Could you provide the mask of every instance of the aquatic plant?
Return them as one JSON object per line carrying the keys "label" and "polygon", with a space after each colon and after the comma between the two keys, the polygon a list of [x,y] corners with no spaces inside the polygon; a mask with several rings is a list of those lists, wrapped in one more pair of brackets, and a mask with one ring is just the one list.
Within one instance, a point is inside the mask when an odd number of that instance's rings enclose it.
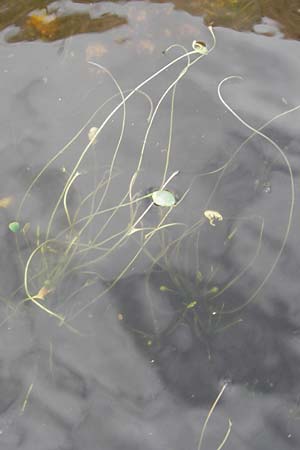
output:
{"label": "aquatic plant", "polygon": [[[179,318],[191,313],[195,322],[203,323],[203,313],[208,326],[200,325],[202,329],[219,330],[235,324],[236,320],[230,319],[225,325],[219,321],[224,314],[234,314],[241,310],[256,297],[271,275],[285,247],[291,226],[294,207],[294,184],[291,166],[284,152],[263,130],[276,120],[300,108],[297,106],[279,114],[258,128],[254,128],[238,115],[225,100],[222,91],[224,83],[239,77],[232,76],[224,78],[219,84],[217,90],[220,101],[226,108],[251,134],[243,141],[222,166],[210,171],[198,173],[191,178],[188,188],[177,198],[170,186],[179,173],[180,167],[171,173],[169,169],[171,156],[176,90],[178,85],[192,66],[212,52],[216,44],[213,29],[209,28],[212,38],[212,45],[209,49],[202,41],[193,41],[191,52],[179,45],[172,45],[165,53],[175,48],[183,52],[131,90],[123,91],[113,74],[106,68],[94,62],[90,62],[91,66],[107,75],[117,92],[101,104],[69,142],[50,159],[33,179],[21,200],[15,222],[25,224],[21,233],[15,233],[20,262],[24,275],[23,284],[12,296],[24,291],[25,295],[20,304],[31,302],[64,324],[68,323],[110,291],[134,266],[141,256],[148,260],[148,282],[157,266],[168,275],[174,286],[164,284],[160,286],[180,294],[182,306]],[[212,209],[213,200],[222,179],[236,157],[251,139],[256,135],[272,146],[288,168],[290,183],[290,201],[286,227],[280,247],[267,273],[242,304],[233,307],[220,300],[225,292],[237,284],[255,263],[261,250],[264,228],[264,218],[260,216],[250,217],[226,217],[226,212]],[[257,245],[247,264],[228,281],[222,284],[213,282],[218,269],[200,261],[201,257],[199,253],[200,231],[205,224],[217,230],[229,223],[234,223],[225,237],[227,248],[240,225],[251,220],[257,227]],[[155,188],[143,194],[139,191],[153,125],[162,106],[170,96],[169,123],[167,133],[167,147],[163,155],[162,172]],[[140,97],[146,99],[149,109],[141,144],[131,168],[124,173],[119,171],[118,162],[126,131],[129,99]],[[31,225],[25,211],[31,200],[31,194],[51,168],[57,164],[61,164],[61,175],[64,179],[63,187],[57,194],[47,214]],[[195,222],[191,224],[172,220],[172,213],[183,203],[199,177],[208,177],[212,175],[217,177],[212,190]],[[144,90],[152,80],[157,79],[172,67],[177,68],[180,63],[185,63],[174,79],[162,91],[155,103]],[[193,279],[187,281],[176,270],[176,265],[183,266],[183,245],[192,240],[193,258],[193,268],[188,271]],[[96,149],[105,142],[106,132],[112,132],[115,143],[109,162],[100,164]],[[73,147],[83,136],[88,144],[78,153]],[[155,238],[159,248],[154,253],[148,244]],[[151,226],[144,225],[149,214],[156,219]],[[59,292],[62,286],[67,286],[68,295],[59,296]],[[209,267],[204,278],[201,263]],[[66,154],[73,163],[63,162]],[[117,119],[117,127],[113,124],[113,119]]]}
{"label": "aquatic plant", "polygon": [[[197,448],[197,450],[201,450],[203,441],[204,439],[205,432],[209,421],[225,390],[228,384],[226,382],[222,387],[218,395],[212,405],[208,413],[202,428]],[[228,419],[228,425],[227,430],[221,442],[218,446],[216,450],[221,450],[224,446],[227,441],[231,431],[232,425],[232,423],[230,419]]]}
{"label": "aquatic plant", "polygon": [[176,201],[174,194],[166,190],[159,190],[161,191],[156,191],[152,192],[152,200],[155,205],[165,207],[169,207],[175,205]]}
{"label": "aquatic plant", "polygon": [[[173,208],[183,200],[185,193],[176,204],[175,196],[166,189],[178,173],[178,169],[169,175],[169,166],[172,142],[174,107],[176,88],[179,82],[193,65],[212,51],[215,45],[214,33],[210,27],[213,44],[209,50],[200,42],[193,42],[193,50],[187,51],[183,46],[177,46],[183,53],[137,85],[134,89],[123,92],[118,82],[109,70],[94,62],[89,64],[107,74],[118,92],[103,102],[71,140],[48,161],[31,182],[20,203],[16,220],[21,223],[25,222],[26,210],[31,200],[31,193],[51,168],[62,161],[65,155],[72,156],[72,147],[78,139],[87,136],[88,142],[78,157],[74,156],[72,166],[62,166],[62,174],[66,177],[63,188],[58,194],[46,218],[41,218],[46,225],[39,224],[28,227],[16,238],[20,262],[24,271],[24,288],[26,297],[21,303],[30,301],[49,314],[64,323],[66,319],[66,313],[59,312],[77,295],[101,282],[104,286],[100,293],[74,308],[74,301],[71,308],[73,312],[68,314],[67,321],[72,320],[85,309],[93,304],[114,286],[130,269],[138,258],[143,253],[149,242],[159,231],[180,225],[168,220]],[[141,175],[144,158],[150,133],[161,106],[171,94],[170,118],[167,149],[164,158],[163,173],[155,191],[141,196],[135,188]],[[150,108],[142,144],[132,171],[121,175],[117,169],[117,160],[124,137],[126,126],[128,101],[135,96],[145,97]],[[99,168],[95,148],[106,129],[112,128],[112,120],[115,116],[120,120],[117,141],[109,164]],[[185,63],[175,78],[162,92],[155,105],[147,93],[142,91],[150,82],[181,62]],[[119,253],[130,240],[138,238],[140,243],[136,250],[130,250],[128,259],[110,282],[105,272],[108,265],[112,267],[113,263],[106,262]],[[80,286],[71,292],[68,297],[61,300],[56,311],[46,305],[43,298],[57,295],[59,287],[64,283],[72,285],[73,277],[80,277]],[[165,207],[158,216],[155,224],[150,227],[145,227],[142,222],[152,209],[158,206]],[[81,181],[88,165],[98,167],[88,183]],[[119,184],[121,176],[122,190],[116,190],[121,194],[117,200],[111,200],[115,178]],[[96,119],[106,108],[111,108],[103,120],[95,126]],[[79,200],[75,208],[71,199],[73,190]],[[24,240],[28,250],[22,252]],[[165,53],[176,47],[172,45]],[[150,202],[145,206],[146,198]]]}
{"label": "aquatic plant", "polygon": [[[277,120],[300,109],[299,105],[282,112],[265,123],[257,129],[251,126],[234,111],[224,99],[222,88],[226,82],[240,77],[231,76],[223,79],[219,84],[217,90],[220,101],[251,133],[233,152],[225,164],[215,170],[197,175],[202,176],[217,175],[217,179],[209,196],[206,200],[203,209],[203,216],[189,226],[186,225],[184,231],[178,236],[174,238],[167,230],[161,229],[159,234],[161,251],[154,256],[148,249],[144,250],[152,263],[148,270],[145,285],[146,298],[150,306],[153,324],[151,332],[144,333],[142,329],[134,330],[150,342],[159,341],[164,336],[172,334],[180,323],[187,322],[194,330],[196,336],[204,338],[223,331],[242,322],[241,311],[250,303],[255,300],[271,276],[283,252],[287,242],[293,218],[295,199],[294,179],[291,166],[285,153],[276,142],[262,132],[266,127]],[[271,262],[264,275],[251,289],[250,293],[243,292],[242,301],[240,295],[232,295],[228,302],[228,292],[236,294],[235,288],[244,281],[246,276],[255,265],[262,250],[265,227],[265,218],[261,215],[253,215],[246,217],[227,217],[226,213],[208,209],[211,204],[225,174],[237,156],[256,135],[271,145],[275,151],[277,160],[281,158],[288,172],[290,195],[287,205],[286,223],[282,238],[274,258]],[[203,245],[207,240],[204,234],[208,224],[216,229],[216,233],[221,228],[224,232],[216,234],[221,237],[220,255],[224,255],[229,251],[236,235],[242,227],[250,223],[256,226],[257,243],[244,266],[226,281],[217,281],[222,268],[222,262],[219,254],[215,259],[209,257],[209,249]],[[167,299],[172,305],[168,313],[164,312],[164,319],[160,321],[160,314]]]}

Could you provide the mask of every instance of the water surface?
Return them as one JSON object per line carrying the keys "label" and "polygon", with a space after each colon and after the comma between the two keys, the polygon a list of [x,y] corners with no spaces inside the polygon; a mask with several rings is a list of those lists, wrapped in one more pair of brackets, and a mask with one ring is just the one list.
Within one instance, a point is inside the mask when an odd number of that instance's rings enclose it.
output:
{"label": "water surface", "polygon": [[[230,430],[223,448],[243,450],[292,449],[299,448],[299,384],[298,227],[298,179],[299,175],[298,134],[299,110],[272,121],[263,131],[276,145],[258,134],[237,151],[251,133],[220,101],[216,91],[221,80],[233,75],[241,77],[224,82],[221,92],[226,102],[248,124],[257,129],[280,114],[300,104],[298,92],[299,44],[294,28],[270,13],[256,14],[247,22],[241,11],[233,21],[233,2],[217,2],[220,21],[215,20],[216,48],[190,68],[176,86],[172,116],[172,90],[162,101],[147,138],[142,163],[131,192],[134,200],[159,189],[166,178],[174,175],[167,187],[176,196],[177,204],[162,222],[166,209],[152,206],[149,197],[118,209],[104,228],[109,212],[99,215],[86,228],[68,266],[64,255],[79,229],[71,226],[62,200],[49,230],[51,213],[87,143],[89,128],[99,126],[121,99],[116,96],[99,111],[69,148],[45,170],[21,204],[28,187],[51,158],[64,147],[102,104],[119,90],[105,70],[87,63],[92,61],[110,70],[125,93],[185,51],[181,46],[164,51],[175,42],[191,51],[194,39],[213,45],[207,26],[213,19],[195,2],[175,3],[155,2],[31,2],[25,9],[9,1],[3,5],[1,40],[1,219],[1,306],[0,443],[4,449],[78,450],[197,449],[205,420],[222,387],[226,387],[207,424],[201,448],[216,450]],[[69,216],[89,216],[105,191],[101,212],[120,204],[129,187],[138,163],[151,113],[150,95],[154,109],[159,99],[185,67],[185,57],[136,92],[126,104],[126,117],[120,107],[85,156],[68,190],[67,203]],[[64,324],[28,299],[24,278],[33,297],[44,287],[44,300],[37,298],[38,303],[66,319]],[[209,222],[204,214],[206,210],[218,212],[224,220]],[[21,231],[14,235],[7,226],[18,219]],[[140,217],[133,234],[126,235],[126,227]],[[108,176],[115,148],[119,148],[108,184]],[[100,228],[99,249],[90,244]],[[293,25],[297,16],[295,10],[287,16]],[[103,184],[93,202],[93,193],[102,179]],[[170,150],[167,173],[164,179],[168,146]],[[28,258],[46,241],[27,266]]]}

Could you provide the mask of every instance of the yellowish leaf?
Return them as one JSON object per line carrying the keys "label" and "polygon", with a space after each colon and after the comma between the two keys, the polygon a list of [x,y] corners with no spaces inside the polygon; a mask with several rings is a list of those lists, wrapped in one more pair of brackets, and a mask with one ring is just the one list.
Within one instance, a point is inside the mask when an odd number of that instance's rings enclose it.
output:
{"label": "yellowish leaf", "polygon": [[210,225],[215,226],[215,221],[221,221],[223,220],[223,216],[217,211],[210,210],[206,210],[204,213],[204,215],[209,221]]}
{"label": "yellowish leaf", "polygon": [[39,291],[34,297],[35,299],[44,300],[47,295],[51,292],[51,288],[50,290],[44,286],[39,290]]}
{"label": "yellowish leaf", "polygon": [[6,208],[12,203],[13,199],[13,197],[11,196],[7,196],[9,197],[4,197],[0,199],[0,208]]}

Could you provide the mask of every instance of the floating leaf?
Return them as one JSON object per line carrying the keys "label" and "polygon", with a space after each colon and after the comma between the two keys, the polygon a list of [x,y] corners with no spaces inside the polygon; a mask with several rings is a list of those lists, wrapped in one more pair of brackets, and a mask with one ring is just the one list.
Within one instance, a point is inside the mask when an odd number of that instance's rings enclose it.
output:
{"label": "floating leaf", "polygon": [[20,230],[20,224],[17,222],[11,222],[8,226],[11,232],[16,233]]}
{"label": "floating leaf", "polygon": [[154,204],[158,206],[166,207],[170,207],[174,205],[175,205],[176,201],[174,194],[166,190],[160,190],[152,193],[152,199]]}

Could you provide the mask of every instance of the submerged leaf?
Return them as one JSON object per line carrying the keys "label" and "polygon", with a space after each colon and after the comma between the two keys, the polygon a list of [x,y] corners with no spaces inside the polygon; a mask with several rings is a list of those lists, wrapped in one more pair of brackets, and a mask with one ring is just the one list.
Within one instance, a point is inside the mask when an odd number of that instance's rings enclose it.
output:
{"label": "submerged leaf", "polygon": [[201,283],[202,279],[203,281],[203,276],[201,272],[199,271],[197,271],[196,274],[196,281],[197,283]]}
{"label": "submerged leaf", "polygon": [[30,227],[30,223],[28,222],[23,226],[22,230],[23,234],[25,234],[29,231]]}
{"label": "submerged leaf", "polygon": [[152,193],[152,199],[154,204],[158,206],[167,207],[169,207],[175,205],[176,201],[174,194],[166,190],[160,190]]}
{"label": "submerged leaf", "polygon": [[214,294],[217,294],[219,292],[219,288],[216,286],[213,287],[206,293],[212,295]]}
{"label": "submerged leaf", "polygon": [[162,285],[161,285],[159,289],[160,289],[161,292],[170,291],[172,290],[166,286]]}
{"label": "submerged leaf", "polygon": [[197,305],[197,301],[193,301],[186,306],[187,309],[191,309],[195,307]]}
{"label": "submerged leaf", "polygon": [[93,145],[95,145],[97,143],[97,139],[95,137],[99,129],[100,128],[95,127],[91,127],[88,133],[88,137],[89,141],[93,141]]}
{"label": "submerged leaf", "polygon": [[7,197],[4,197],[0,199],[0,208],[6,208],[12,203],[13,199],[13,197],[11,196]]}

